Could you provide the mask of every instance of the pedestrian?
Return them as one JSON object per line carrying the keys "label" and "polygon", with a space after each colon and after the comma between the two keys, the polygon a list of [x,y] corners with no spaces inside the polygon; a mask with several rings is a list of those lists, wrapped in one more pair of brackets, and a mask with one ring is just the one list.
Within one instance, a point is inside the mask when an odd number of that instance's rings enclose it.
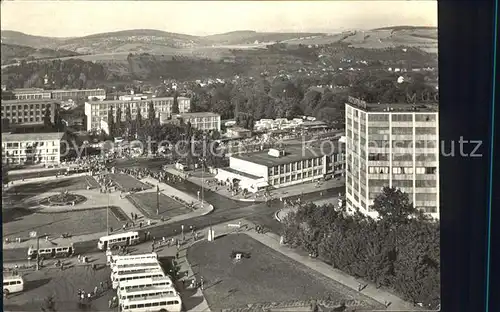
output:
{"label": "pedestrian", "polygon": [[134,219],[134,213],[132,211],[131,214],[132,219]]}
{"label": "pedestrian", "polygon": [[62,261],[60,267],[62,272],[64,269],[64,264]]}
{"label": "pedestrian", "polygon": [[179,259],[179,252],[177,252],[176,255],[176,259]]}
{"label": "pedestrian", "polygon": [[92,295],[93,294],[89,293],[87,295],[88,301],[91,301]]}
{"label": "pedestrian", "polygon": [[142,228],[142,221],[139,223],[139,227]]}
{"label": "pedestrian", "polygon": [[100,283],[100,287],[101,291],[104,291],[104,286],[102,280]]}
{"label": "pedestrian", "polygon": [[110,299],[108,302],[108,308],[111,309],[112,307],[112,302]]}
{"label": "pedestrian", "polygon": [[78,259],[78,263],[81,263],[81,255],[79,254],[77,258]]}
{"label": "pedestrian", "polygon": [[94,294],[96,294],[97,296],[98,289],[97,285],[94,289]]}

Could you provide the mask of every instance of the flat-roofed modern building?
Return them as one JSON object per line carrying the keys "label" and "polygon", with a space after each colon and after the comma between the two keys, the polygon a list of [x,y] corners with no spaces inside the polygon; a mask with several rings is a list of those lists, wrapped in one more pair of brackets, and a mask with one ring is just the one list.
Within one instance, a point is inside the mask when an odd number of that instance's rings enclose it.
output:
{"label": "flat-roofed modern building", "polygon": [[297,145],[289,146],[284,149],[272,149],[256,152],[231,156],[229,167],[218,169],[216,177],[218,180],[253,193],[268,187],[278,188],[326,178],[329,176],[339,177],[344,175],[345,163],[344,145],[340,142],[332,142],[332,145],[325,145],[321,147],[312,147]]}
{"label": "flat-roofed modern building", "polygon": [[55,113],[56,109],[60,106],[60,102],[50,99],[46,99],[42,100],[5,100],[1,102],[1,113],[2,119],[7,119],[11,125],[22,124],[30,125],[43,124],[46,108],[49,107],[51,114],[51,122],[54,123]]}
{"label": "flat-roofed modern building", "polygon": [[61,100],[66,100],[73,99],[71,100],[82,99],[86,99],[91,100],[95,98],[102,100],[106,99],[106,91],[103,89],[66,89],[68,90],[61,89],[56,90],[50,90],[52,99]]}
{"label": "flat-roofed modern building", "polygon": [[34,100],[51,99],[51,92],[50,90],[46,90],[39,88],[22,88],[20,89],[16,89],[12,90],[12,93],[14,97],[14,99],[19,100]]}
{"label": "flat-roofed modern building", "polygon": [[32,133],[14,134],[2,133],[2,164],[16,165],[33,164],[59,164],[60,162],[61,150],[66,149],[61,143],[64,137],[64,132],[59,133]]}
{"label": "flat-roofed modern building", "polygon": [[[121,120],[125,122],[127,106],[128,108],[130,105],[132,119],[135,119],[139,110],[143,118],[147,118],[150,102],[153,102],[156,118],[167,115],[169,118],[172,114],[172,109],[174,98],[170,97],[154,98],[129,99],[102,101],[89,101],[85,103],[86,127],[88,131],[101,129],[101,121],[108,122],[108,113],[111,108],[113,108],[114,118],[116,119],[117,108],[121,108]],[[190,98],[184,97],[177,97],[180,114],[183,113],[189,112],[190,106]]]}
{"label": "flat-roofed modern building", "polygon": [[357,210],[374,218],[378,215],[370,207],[384,186],[398,188],[407,193],[414,206],[429,214],[435,218],[439,218],[439,136],[438,109],[437,105],[385,104],[372,104],[350,97],[346,106],[346,155],[347,159],[346,186],[346,207],[350,210]]}
{"label": "flat-roofed modern building", "polygon": [[204,131],[208,131],[215,130],[220,131],[221,127],[221,116],[218,114],[210,112],[196,112],[194,113],[185,113],[177,115],[179,119],[182,119],[184,123],[190,122],[192,127],[196,129]]}

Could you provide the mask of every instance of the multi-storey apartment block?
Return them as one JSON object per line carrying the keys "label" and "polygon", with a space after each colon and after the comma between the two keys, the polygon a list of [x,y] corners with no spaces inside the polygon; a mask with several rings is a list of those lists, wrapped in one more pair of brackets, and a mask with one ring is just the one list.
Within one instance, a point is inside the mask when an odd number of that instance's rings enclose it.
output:
{"label": "multi-storey apartment block", "polygon": [[56,109],[60,106],[59,102],[49,99],[47,100],[5,100],[1,102],[1,113],[2,119],[8,119],[10,124],[43,124],[46,108],[49,107],[51,114],[51,122],[54,123],[55,113]]}
{"label": "multi-storey apartment block", "polygon": [[347,164],[346,181],[346,207],[351,210],[359,209],[363,213],[375,217],[377,213],[370,208],[374,199],[380,194],[382,187],[386,186],[398,188],[407,193],[414,206],[429,214],[435,218],[439,218],[439,143],[438,112],[437,105],[381,104],[370,104],[350,97],[346,107],[346,160]]}
{"label": "multi-storey apartment block", "polygon": [[183,120],[184,124],[190,122],[192,127],[204,131],[209,131],[214,130],[221,131],[221,116],[218,114],[210,112],[197,112],[195,113],[189,113],[179,114],[178,117]]}
{"label": "multi-storey apartment block", "polygon": [[106,91],[103,89],[70,89],[66,90],[60,89],[58,90],[50,90],[52,99],[61,100],[66,100],[70,99],[74,100],[79,99],[86,99],[91,100],[95,98],[102,100],[106,99]]}
{"label": "multi-storey apartment block", "polygon": [[2,134],[2,164],[16,165],[33,164],[59,164],[60,162],[61,150],[65,150],[64,144],[61,144],[64,137],[64,133],[29,133],[27,134]]}
{"label": "multi-storey apartment block", "polygon": [[51,99],[51,92],[50,90],[46,90],[39,88],[26,88],[24,89],[16,89],[12,90],[12,93],[14,97],[13,99],[20,100],[34,100]]}
{"label": "multi-storey apartment block", "polygon": [[[125,121],[127,107],[130,107],[132,119],[136,118],[138,111],[140,111],[143,118],[147,118],[150,102],[152,102],[154,106],[156,118],[160,118],[161,114],[171,116],[174,99],[173,97],[164,97],[162,98],[134,99],[128,99],[104,101],[89,101],[85,103],[86,126],[88,130],[100,130],[102,125],[101,121],[108,122],[108,114],[110,109],[113,109],[113,113],[115,120],[118,108],[120,108],[122,121]],[[178,97],[179,112],[184,113],[188,112],[190,108],[190,99],[185,97]]]}

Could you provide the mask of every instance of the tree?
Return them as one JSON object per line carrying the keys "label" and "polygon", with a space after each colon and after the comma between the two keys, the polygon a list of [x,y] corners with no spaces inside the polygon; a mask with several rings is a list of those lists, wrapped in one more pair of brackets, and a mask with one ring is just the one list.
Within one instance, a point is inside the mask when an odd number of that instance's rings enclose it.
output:
{"label": "tree", "polygon": [[136,119],[136,123],[137,129],[140,129],[141,128],[143,123],[141,111],[139,108],[137,111]]}
{"label": "tree", "polygon": [[58,131],[62,131],[64,130],[64,126],[59,106],[55,108],[54,117],[54,128]]}
{"label": "tree", "polygon": [[418,214],[418,210],[412,205],[407,194],[396,188],[384,187],[380,195],[375,198],[373,206],[371,208],[378,212],[380,219],[392,224],[398,224],[407,223],[410,216],[414,216]]}
{"label": "tree", "polygon": [[150,101],[148,105],[148,120],[150,125],[153,125],[155,122],[155,110],[153,101]]}
{"label": "tree", "polygon": [[116,121],[115,125],[116,133],[117,135],[121,135],[123,130],[122,127],[122,111],[120,106],[118,106],[116,113]]}
{"label": "tree", "polygon": [[173,114],[179,114],[179,109],[178,100],[177,96],[178,97],[177,93],[176,91],[173,98],[172,113]]}
{"label": "tree", "polygon": [[44,127],[47,129],[52,129],[53,127],[53,125],[51,119],[51,113],[50,106],[48,105],[45,110],[44,115],[43,121],[44,123]]}
{"label": "tree", "polygon": [[132,119],[131,108],[130,103],[128,106],[127,104],[125,115],[125,121],[127,129],[127,133],[129,138],[135,134],[134,127]]}

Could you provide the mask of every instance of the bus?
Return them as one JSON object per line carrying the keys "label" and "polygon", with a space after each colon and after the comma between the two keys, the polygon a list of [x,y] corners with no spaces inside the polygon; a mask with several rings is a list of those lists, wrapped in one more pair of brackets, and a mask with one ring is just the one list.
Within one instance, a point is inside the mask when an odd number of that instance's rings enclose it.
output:
{"label": "bus", "polygon": [[64,246],[58,245],[48,245],[44,243],[45,246],[40,246],[39,250],[38,250],[32,246],[30,246],[27,253],[28,255],[28,260],[34,260],[37,258],[37,254],[39,254],[39,259],[41,260],[50,258],[69,257],[73,256],[75,251],[73,244],[69,244]]}
{"label": "bus", "polygon": [[115,277],[137,273],[145,272],[149,272],[157,270],[163,271],[163,270],[160,264],[153,264],[155,265],[133,267],[131,268],[123,268],[119,270],[111,272],[111,273],[110,277],[112,281]]}
{"label": "bus", "polygon": [[125,291],[141,289],[151,287],[166,287],[164,288],[172,287],[173,283],[171,278],[168,275],[163,277],[159,277],[147,278],[137,279],[126,281],[121,282],[118,288],[118,296],[120,296],[121,292]]}
{"label": "bus", "polygon": [[180,296],[174,296],[164,295],[162,296],[156,296],[145,299],[140,298],[136,298],[125,300],[121,306],[122,308],[121,312],[148,312],[152,311],[167,312],[180,312],[182,309],[182,302]]}
{"label": "bus", "polygon": [[139,232],[135,231],[131,231],[133,232],[129,232],[105,236],[100,238],[97,244],[98,250],[104,250],[117,248],[120,246],[128,246],[138,244],[140,240]]}
{"label": "bus", "polygon": [[128,268],[142,267],[146,267],[153,266],[159,264],[159,261],[156,259],[147,259],[145,260],[126,260],[118,261],[112,264],[111,269],[113,272]]}
{"label": "bus", "polygon": [[112,266],[119,261],[123,261],[134,260],[138,261],[153,260],[153,259],[157,260],[158,258],[158,254],[153,252],[153,253],[134,255],[113,255],[111,258],[111,266]]}
{"label": "bus", "polygon": [[119,276],[115,276],[113,280],[112,281],[112,285],[113,289],[116,289],[119,285],[121,283],[124,281],[128,281],[141,279],[148,278],[161,277],[165,277],[165,273],[161,270],[154,270],[156,271],[148,272],[139,272],[131,274],[123,275]]}
{"label": "bus", "polygon": [[12,293],[15,293],[23,291],[25,282],[23,278],[19,275],[14,275],[16,276],[3,276],[3,292],[4,296],[6,296]]}
{"label": "bus", "polygon": [[157,286],[147,287],[139,289],[133,289],[122,291],[120,291],[119,296],[120,304],[130,299],[137,298],[145,298],[159,296],[179,296],[179,294],[174,287]]}

